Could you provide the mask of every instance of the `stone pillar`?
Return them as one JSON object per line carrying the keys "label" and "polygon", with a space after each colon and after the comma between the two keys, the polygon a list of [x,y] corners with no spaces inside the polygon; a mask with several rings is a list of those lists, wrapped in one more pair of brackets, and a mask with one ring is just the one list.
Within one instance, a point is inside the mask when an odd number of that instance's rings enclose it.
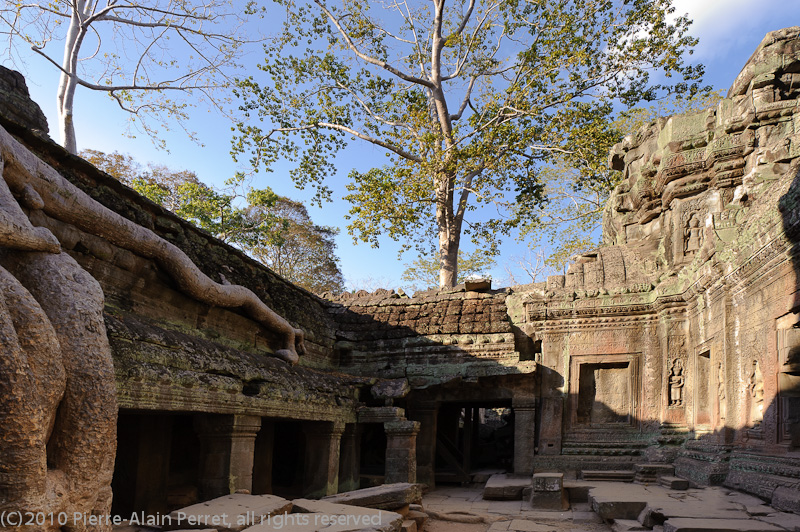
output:
{"label": "stone pillar", "polygon": [[513,468],[515,474],[529,475],[533,473],[534,465],[535,423],[535,399],[518,400],[513,398],[512,405],[514,416],[514,451]]}
{"label": "stone pillar", "polygon": [[258,434],[255,443],[253,473],[253,479],[252,494],[272,494],[272,470],[274,450],[274,421],[266,419],[262,421],[261,429]]}
{"label": "stone pillar", "polygon": [[304,425],[304,432],[306,441],[304,487],[304,496],[310,498],[318,498],[338,493],[339,464],[341,439],[344,429],[344,425],[331,422],[309,422]]}
{"label": "stone pillar", "polygon": [[346,425],[341,439],[339,478],[338,490],[340,493],[359,489],[360,485],[360,468],[361,426],[355,423]]}
{"label": "stone pillar", "polygon": [[402,482],[417,483],[416,438],[420,428],[420,423],[415,421],[400,420],[383,423],[387,438],[386,461],[385,484]]}
{"label": "stone pillar", "polygon": [[199,478],[202,498],[206,500],[233,493],[239,490],[251,491],[254,459],[255,441],[261,425],[261,418],[257,416],[201,414],[195,418],[195,427],[201,443],[200,473]]}
{"label": "stone pillar", "polygon": [[435,467],[437,428],[438,405],[435,403],[424,403],[426,404],[413,405],[409,410],[409,418],[420,423],[420,430],[417,436],[416,446],[417,472],[417,482],[428,485],[431,489],[435,487]]}

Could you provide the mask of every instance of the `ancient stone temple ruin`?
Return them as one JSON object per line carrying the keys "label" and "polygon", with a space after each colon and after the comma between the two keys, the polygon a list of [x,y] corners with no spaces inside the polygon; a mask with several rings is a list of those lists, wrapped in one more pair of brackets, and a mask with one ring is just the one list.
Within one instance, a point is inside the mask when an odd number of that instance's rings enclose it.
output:
{"label": "ancient stone temple ruin", "polygon": [[[42,112],[28,98],[23,78],[5,69],[0,75],[0,342],[0,510],[112,514],[160,514],[232,493],[272,494],[316,510],[308,500],[384,483],[437,484],[474,482],[476,470],[490,468],[528,477],[535,473],[564,473],[566,478],[611,478],[653,482],[664,470],[697,486],[724,485],[759,497],[777,509],[800,513],[800,27],[769,33],[715,109],[661,119],[627,136],[611,153],[610,164],[625,175],[605,208],[602,247],[576,258],[566,273],[536,284],[494,290],[487,281],[469,282],[454,289],[407,295],[386,290],[321,299],[289,283],[263,266],[151,202],[50,141]],[[108,530],[70,524],[62,530]],[[30,529],[61,530],[62,522]]]}

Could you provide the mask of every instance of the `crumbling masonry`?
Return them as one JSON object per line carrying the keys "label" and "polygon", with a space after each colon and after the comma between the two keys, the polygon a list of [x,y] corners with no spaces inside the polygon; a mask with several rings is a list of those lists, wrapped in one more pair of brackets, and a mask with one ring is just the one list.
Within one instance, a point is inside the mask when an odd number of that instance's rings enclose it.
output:
{"label": "crumbling masonry", "polygon": [[[625,174],[605,209],[603,246],[576,259],[565,276],[552,276],[544,283],[494,290],[480,282],[409,297],[384,290],[323,300],[287,282],[259,264],[166,211],[51,142],[39,108],[28,99],[23,78],[5,68],[0,75],[0,116],[3,170],[0,191],[0,509],[95,512],[160,512],[237,491],[318,497],[380,482],[464,482],[485,460],[525,475],[540,471],[629,473],[647,481],[657,465],[673,465],[676,474],[698,485],[721,484],[758,495],[778,509],[800,511],[800,57],[800,27],[769,33],[716,109],[662,119],[632,133],[612,150],[611,165]],[[489,414],[506,416],[490,432]]]}

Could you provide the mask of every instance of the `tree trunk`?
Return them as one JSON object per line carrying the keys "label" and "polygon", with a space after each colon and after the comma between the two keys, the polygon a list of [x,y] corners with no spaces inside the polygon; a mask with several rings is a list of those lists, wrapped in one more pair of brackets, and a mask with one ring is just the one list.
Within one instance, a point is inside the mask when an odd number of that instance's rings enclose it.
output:
{"label": "tree trunk", "polygon": [[77,59],[82,41],[81,18],[88,7],[85,0],[78,0],[72,15],[65,40],[62,68],[57,95],[57,108],[60,134],[62,146],[71,153],[77,153],[77,149],[73,118],[74,97],[77,84]]}
{"label": "tree trunk", "polygon": [[453,189],[452,185],[454,176],[445,173],[440,175],[437,190],[437,210],[436,215],[439,243],[439,289],[453,288],[456,284],[458,271],[457,261],[461,232],[461,218],[453,214]]}
{"label": "tree trunk", "polygon": [[456,284],[458,273],[458,265],[457,261],[460,238],[456,235],[451,235],[440,231],[439,238],[439,262],[440,266],[439,273],[439,289],[453,288]]}

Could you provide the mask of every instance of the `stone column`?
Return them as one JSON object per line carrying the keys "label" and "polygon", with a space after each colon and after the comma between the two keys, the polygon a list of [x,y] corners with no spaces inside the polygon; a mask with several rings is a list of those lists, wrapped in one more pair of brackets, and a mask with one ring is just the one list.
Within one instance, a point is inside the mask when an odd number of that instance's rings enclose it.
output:
{"label": "stone column", "polygon": [[359,489],[360,485],[360,468],[361,426],[355,423],[346,425],[341,439],[339,478],[338,492],[345,492]]}
{"label": "stone column", "polygon": [[386,461],[385,484],[402,482],[417,483],[416,438],[420,428],[420,423],[415,421],[400,420],[383,423],[387,438]]}
{"label": "stone column", "polygon": [[331,422],[309,422],[304,425],[304,432],[306,440],[304,496],[310,498],[318,498],[328,495],[332,495],[338,493],[339,475],[339,465],[341,438],[344,431],[344,425]]}
{"label": "stone column", "polygon": [[254,458],[255,440],[261,426],[261,418],[257,416],[237,415],[224,415],[202,414],[195,417],[195,428],[201,441],[200,475],[199,479],[202,497],[206,500],[242,490],[251,491]]}
{"label": "stone column", "polygon": [[428,485],[431,489],[435,487],[435,467],[437,428],[438,405],[435,403],[424,403],[426,404],[413,405],[409,410],[409,418],[420,423],[420,430],[417,436],[416,448],[417,470],[417,482]]}
{"label": "stone column", "polygon": [[514,453],[513,468],[515,474],[532,475],[534,467],[535,418],[535,400],[527,398],[523,400],[512,399],[512,406],[514,414]]}

